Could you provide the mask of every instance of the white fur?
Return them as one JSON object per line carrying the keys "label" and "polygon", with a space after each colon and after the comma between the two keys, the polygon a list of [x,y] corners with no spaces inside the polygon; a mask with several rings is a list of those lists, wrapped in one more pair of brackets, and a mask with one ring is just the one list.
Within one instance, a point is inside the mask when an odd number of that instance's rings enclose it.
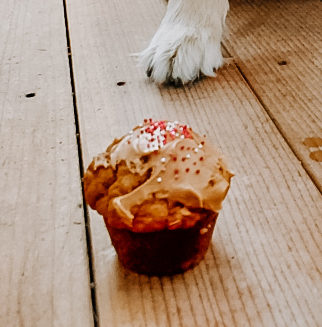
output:
{"label": "white fur", "polygon": [[167,10],[159,28],[146,49],[139,54],[139,59],[141,64],[146,70],[148,75],[157,83],[172,82],[185,84],[198,78],[201,73],[208,76],[215,76],[214,70],[220,67],[223,63],[220,45],[226,16],[229,7],[228,0],[169,0]]}

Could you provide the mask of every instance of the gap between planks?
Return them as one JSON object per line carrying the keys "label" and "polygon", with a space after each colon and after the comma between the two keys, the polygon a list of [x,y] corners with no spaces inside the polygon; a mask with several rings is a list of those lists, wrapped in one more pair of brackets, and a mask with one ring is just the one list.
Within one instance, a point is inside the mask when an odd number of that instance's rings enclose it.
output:
{"label": "gap between planks", "polygon": [[83,155],[81,146],[81,142],[77,104],[76,90],[75,85],[73,67],[73,63],[71,45],[69,31],[68,16],[66,0],[63,0],[64,14],[66,34],[66,38],[68,61],[69,64],[70,80],[72,92],[74,114],[75,124],[75,134],[77,145],[78,156],[79,162],[79,169],[81,181],[83,206],[85,227],[86,243],[87,247],[89,270],[90,280],[91,296],[94,327],[99,327],[97,312],[98,308],[96,299],[95,280],[95,275],[93,267],[93,263],[94,257],[92,251],[92,242],[90,228],[90,222],[89,215],[84,195],[84,183],[83,185],[84,168]]}

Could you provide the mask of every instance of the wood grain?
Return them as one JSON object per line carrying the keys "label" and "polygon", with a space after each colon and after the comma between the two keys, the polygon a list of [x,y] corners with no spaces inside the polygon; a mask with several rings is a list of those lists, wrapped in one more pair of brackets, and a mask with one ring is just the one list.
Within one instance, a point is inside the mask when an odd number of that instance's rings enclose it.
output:
{"label": "wood grain", "polygon": [[317,0],[302,1],[298,0],[284,1],[260,1],[232,0],[230,3],[231,9],[228,16],[227,24],[229,32],[225,41],[225,46],[233,57],[256,94],[260,98],[268,113],[275,122],[279,129],[318,187],[322,192],[322,162],[310,154],[320,149],[315,147],[309,147],[304,143],[307,138],[322,137],[322,99],[321,95],[322,75],[322,57],[321,53],[322,45],[321,31],[322,27],[322,2]]}
{"label": "wood grain", "polygon": [[0,254],[1,258],[0,273],[0,326],[33,326],[93,326],[93,322],[84,221],[72,98],[67,53],[63,3],[51,0],[45,1],[37,0],[21,1],[0,1],[0,141],[0,201],[1,205],[0,224]]}
{"label": "wood grain", "polygon": [[[183,274],[170,277],[148,277],[125,271],[119,264],[107,234],[102,218],[90,210],[90,218],[99,326],[314,326],[318,326],[322,318],[320,307],[322,290],[321,273],[321,227],[319,223],[322,211],[320,194],[281,134],[236,67],[232,65],[221,70],[216,79],[206,79],[194,85],[182,88],[158,87],[146,80],[144,73],[129,54],[143,49],[157,27],[165,9],[161,1],[97,0],[90,2],[83,0],[71,0],[67,3],[81,133],[82,147],[86,167],[96,153],[103,151],[113,138],[120,136],[147,117],[177,119],[188,123],[201,133],[206,133],[211,141],[217,144],[229,158],[236,175],[217,224],[212,245],[204,260],[198,267]],[[118,81],[126,82],[121,86],[117,85]]]}

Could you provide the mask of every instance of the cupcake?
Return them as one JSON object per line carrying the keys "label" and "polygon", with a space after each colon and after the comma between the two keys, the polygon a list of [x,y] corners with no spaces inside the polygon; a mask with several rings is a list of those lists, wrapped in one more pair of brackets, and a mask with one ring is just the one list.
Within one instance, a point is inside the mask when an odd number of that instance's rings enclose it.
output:
{"label": "cupcake", "polygon": [[123,137],[116,139],[105,151],[94,158],[83,177],[86,202],[103,217],[113,245],[122,264],[127,268],[133,271],[150,275],[169,275],[187,270],[200,262],[208,249],[219,211],[230,186],[230,180],[233,175],[228,169],[223,156],[207,141],[205,136],[201,137],[188,126],[175,121],[155,121],[146,119],[142,125],[136,127]]}

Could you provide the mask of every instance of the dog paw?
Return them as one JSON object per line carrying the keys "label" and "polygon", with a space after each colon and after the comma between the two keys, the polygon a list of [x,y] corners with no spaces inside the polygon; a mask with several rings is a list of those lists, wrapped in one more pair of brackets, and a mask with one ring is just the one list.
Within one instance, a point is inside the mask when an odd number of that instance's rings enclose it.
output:
{"label": "dog paw", "polygon": [[184,84],[196,80],[202,75],[211,76],[215,76],[214,69],[218,69],[223,64],[223,60],[221,52],[220,40],[213,39],[210,32],[205,30],[185,29],[173,26],[163,26],[157,33],[146,50],[139,54],[140,65],[145,68],[147,75],[154,81],[160,84],[170,82],[177,84]]}
{"label": "dog paw", "polygon": [[[212,8],[211,15],[206,11],[210,9],[203,6],[201,11],[195,10],[201,6],[192,8],[192,3],[195,7],[195,2],[191,2],[190,7],[188,7],[189,1],[180,3],[187,5],[176,12],[177,8],[168,7],[168,10],[159,28],[148,46],[145,50],[138,54],[140,65],[145,69],[148,76],[154,81],[161,84],[164,83],[185,84],[198,79],[201,75],[211,76],[215,76],[214,71],[223,65],[223,59],[221,51],[221,40],[224,22],[228,6],[217,12]],[[209,15],[209,19],[205,19],[205,15]],[[201,3],[206,3],[205,0],[201,0]]]}

